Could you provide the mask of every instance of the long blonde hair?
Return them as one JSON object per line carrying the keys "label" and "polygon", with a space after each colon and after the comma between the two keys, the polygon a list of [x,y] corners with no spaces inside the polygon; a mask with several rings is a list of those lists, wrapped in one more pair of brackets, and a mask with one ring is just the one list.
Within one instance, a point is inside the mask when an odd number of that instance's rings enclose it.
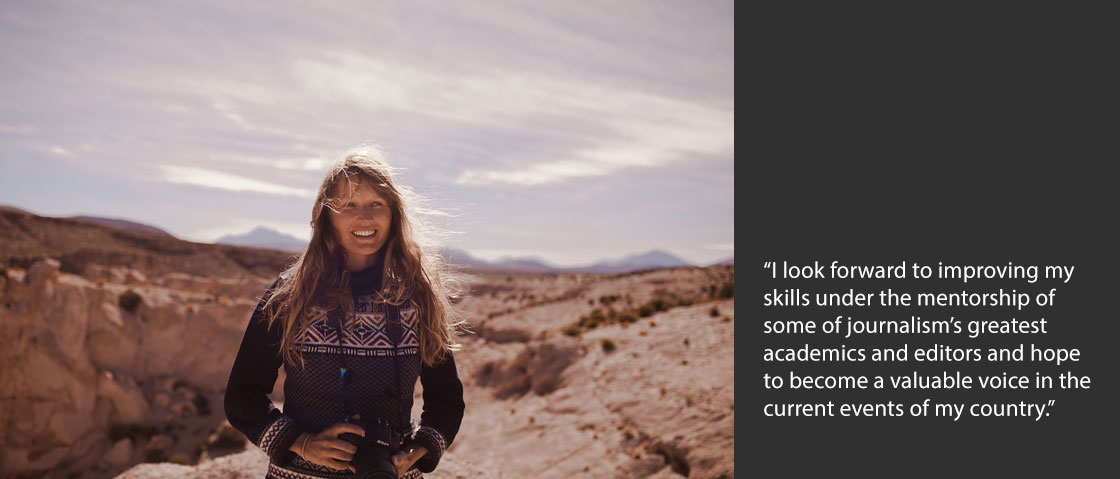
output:
{"label": "long blonde hair", "polygon": [[295,349],[295,341],[308,324],[308,314],[312,308],[332,309],[343,308],[348,314],[354,311],[349,285],[350,273],[345,270],[345,252],[331,225],[330,212],[337,211],[338,198],[331,197],[337,185],[354,177],[368,183],[388,202],[393,214],[388,238],[382,249],[385,258],[381,290],[374,301],[396,305],[410,302],[416,309],[420,320],[419,333],[420,355],[425,366],[438,363],[450,352],[460,349],[455,337],[461,325],[451,299],[460,293],[458,281],[436,251],[424,251],[417,239],[409,214],[415,212],[411,204],[421,198],[406,187],[396,185],[393,180],[394,172],[383,160],[384,154],[377,146],[365,145],[350,150],[331,166],[321,184],[312,213],[313,234],[305,250],[282,275],[263,306],[269,329],[279,320],[283,328],[281,345],[285,362],[303,364],[302,354]]}

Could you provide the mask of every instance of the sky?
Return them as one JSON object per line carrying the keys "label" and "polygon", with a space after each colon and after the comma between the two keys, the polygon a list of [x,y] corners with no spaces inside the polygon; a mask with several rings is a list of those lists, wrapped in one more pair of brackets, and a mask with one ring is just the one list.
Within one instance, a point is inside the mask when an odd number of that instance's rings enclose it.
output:
{"label": "sky", "polygon": [[399,173],[397,180],[428,199],[426,206],[446,213],[429,218],[442,244],[485,258],[534,256],[567,267],[661,248],[699,266],[733,256],[734,142],[733,1],[306,1],[4,1],[0,7],[0,202],[46,216],[90,215],[126,219],[157,226],[184,240],[209,242],[263,225],[306,240],[315,192],[328,166],[355,145],[376,142]]}

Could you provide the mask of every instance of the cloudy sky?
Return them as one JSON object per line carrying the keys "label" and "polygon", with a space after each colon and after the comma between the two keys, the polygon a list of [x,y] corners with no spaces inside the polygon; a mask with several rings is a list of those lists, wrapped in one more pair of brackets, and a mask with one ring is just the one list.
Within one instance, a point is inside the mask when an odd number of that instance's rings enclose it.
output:
{"label": "cloudy sky", "polygon": [[181,238],[205,242],[263,225],[306,239],[314,192],[327,166],[350,147],[367,141],[381,145],[402,181],[430,199],[431,205],[453,213],[441,226],[457,233],[445,241],[483,258],[534,255],[560,265],[572,265],[659,248],[700,265],[733,256],[734,118],[732,1],[305,1],[4,1],[0,7],[0,202],[47,216],[91,215],[130,219],[162,228]]}

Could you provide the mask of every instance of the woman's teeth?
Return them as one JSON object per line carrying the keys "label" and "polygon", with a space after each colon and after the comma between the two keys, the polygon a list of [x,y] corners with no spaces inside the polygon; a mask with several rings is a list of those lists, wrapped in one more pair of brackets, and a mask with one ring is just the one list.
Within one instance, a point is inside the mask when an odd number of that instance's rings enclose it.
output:
{"label": "woman's teeth", "polygon": [[371,230],[369,231],[355,231],[351,233],[355,235],[356,236],[362,237],[366,237],[373,236],[376,232],[376,230]]}

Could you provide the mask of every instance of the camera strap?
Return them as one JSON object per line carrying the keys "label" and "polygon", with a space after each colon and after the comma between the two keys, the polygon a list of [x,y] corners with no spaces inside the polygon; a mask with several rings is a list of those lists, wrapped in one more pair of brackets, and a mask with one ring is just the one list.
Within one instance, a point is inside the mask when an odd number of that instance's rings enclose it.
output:
{"label": "camera strap", "polygon": [[[394,346],[393,352],[395,376],[396,382],[394,399],[396,404],[399,423],[403,427],[411,422],[407,416],[411,412],[404,412],[402,407],[403,399],[402,395],[400,354],[397,348],[400,343],[403,332],[403,325],[400,319],[400,307],[397,305],[385,304],[388,311],[390,321],[387,328],[391,340]],[[398,435],[399,431],[394,430],[394,435]]]}
{"label": "camera strap", "polygon": [[[396,384],[394,388],[394,399],[400,424],[411,424],[402,408],[401,364],[397,348],[403,333],[403,325],[401,324],[399,306],[388,304],[382,304],[387,317],[386,326],[386,332],[392,344],[392,355],[394,363],[394,375]],[[343,401],[345,414],[348,418],[353,412],[349,385],[353,376],[350,370],[349,357],[344,351],[343,339],[344,335],[343,323],[345,319],[344,311],[340,308],[336,308],[328,312],[328,323],[333,325],[337,335],[339,374],[338,385],[340,397]],[[392,439],[390,447],[395,450],[399,448],[403,433],[393,428],[389,428]]]}

